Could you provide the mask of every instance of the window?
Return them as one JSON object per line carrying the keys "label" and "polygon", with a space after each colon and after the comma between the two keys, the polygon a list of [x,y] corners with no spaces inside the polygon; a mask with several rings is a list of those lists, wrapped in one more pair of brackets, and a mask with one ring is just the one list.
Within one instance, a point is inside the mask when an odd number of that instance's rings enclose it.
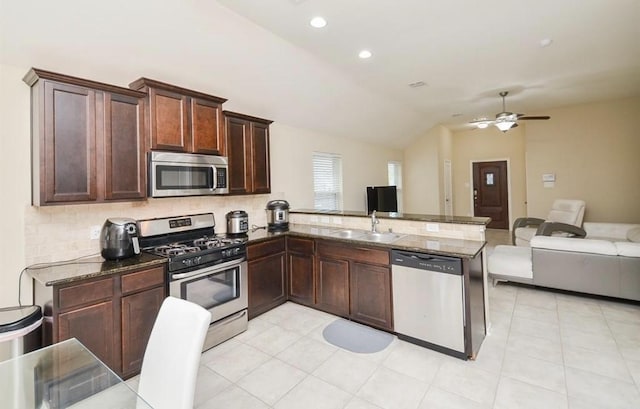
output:
{"label": "window", "polygon": [[402,202],[403,202],[402,187],[402,166],[400,162],[390,161],[388,164],[388,184],[391,186],[396,186],[397,194],[398,211],[402,212],[403,207]]}
{"label": "window", "polygon": [[314,193],[314,208],[321,210],[342,210],[342,163],[341,156],[336,154],[313,152],[313,171]]}

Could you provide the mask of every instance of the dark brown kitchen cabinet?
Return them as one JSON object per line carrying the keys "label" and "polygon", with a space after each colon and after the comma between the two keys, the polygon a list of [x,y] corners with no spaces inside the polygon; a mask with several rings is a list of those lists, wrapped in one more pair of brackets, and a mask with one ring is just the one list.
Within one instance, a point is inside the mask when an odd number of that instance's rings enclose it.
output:
{"label": "dark brown kitchen cabinet", "polygon": [[45,205],[84,202],[101,202],[113,200],[131,200],[144,199],[146,195],[145,151],[143,122],[145,93],[37,69],[31,69],[23,79],[31,87],[32,123],[32,201],[34,205]]}
{"label": "dark brown kitchen cabinet", "polygon": [[349,316],[349,265],[348,261],[336,259],[323,255],[318,255],[316,265],[317,265],[316,294],[316,304],[317,308],[330,313],[342,316]]}
{"label": "dark brown kitchen cabinet", "polygon": [[249,320],[285,302],[287,298],[286,261],[286,253],[285,238],[281,237],[273,240],[255,243],[251,243],[247,246],[248,272],[248,312]]}
{"label": "dark brown kitchen cabinet", "polygon": [[225,125],[227,141],[227,147],[229,162],[229,181],[231,194],[247,194],[270,193],[271,189],[270,185],[269,126],[272,121],[228,111],[224,111]]}
{"label": "dark brown kitchen cabinet", "polygon": [[354,320],[383,329],[393,330],[392,313],[391,276],[389,250],[348,244],[342,242],[326,240],[317,240],[316,251],[317,262],[316,267],[316,287],[317,307],[331,313],[348,317]]}
{"label": "dark brown kitchen cabinet", "polygon": [[314,279],[314,240],[289,236],[287,239],[287,257],[288,291],[288,299],[302,304],[311,306],[315,304]]}
{"label": "dark brown kitchen cabinet", "polygon": [[147,78],[141,78],[128,85],[133,89],[144,91],[147,95],[148,112],[146,117],[149,133],[149,145],[151,149],[226,156],[226,141],[224,133],[224,123],[222,117],[222,105],[226,99],[183,88]]}
{"label": "dark brown kitchen cabinet", "polygon": [[139,373],[147,343],[156,317],[166,293],[165,284],[165,267],[164,265],[97,279],[90,279],[57,286],[49,293],[40,285],[35,286],[34,291],[36,297],[42,300],[50,298],[51,302],[51,328],[45,328],[45,332],[51,331],[51,342],[56,342],[75,337],[119,375],[123,377],[129,377]]}
{"label": "dark brown kitchen cabinet", "polygon": [[392,329],[391,272],[389,267],[358,262],[351,262],[350,279],[351,309],[350,315],[354,320],[377,327],[390,330]]}

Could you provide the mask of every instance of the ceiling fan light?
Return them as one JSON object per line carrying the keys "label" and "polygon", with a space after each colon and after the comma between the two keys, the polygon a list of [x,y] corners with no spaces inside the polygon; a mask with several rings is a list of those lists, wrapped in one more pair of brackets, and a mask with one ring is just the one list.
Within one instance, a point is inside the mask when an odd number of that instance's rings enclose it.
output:
{"label": "ceiling fan light", "polygon": [[497,121],[495,124],[495,125],[500,131],[505,132],[509,130],[515,123],[515,121]]}

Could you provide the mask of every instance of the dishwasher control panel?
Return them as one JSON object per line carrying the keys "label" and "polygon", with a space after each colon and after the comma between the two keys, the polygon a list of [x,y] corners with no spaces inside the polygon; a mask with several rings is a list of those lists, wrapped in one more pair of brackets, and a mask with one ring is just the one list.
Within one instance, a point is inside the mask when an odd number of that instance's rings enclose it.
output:
{"label": "dishwasher control panel", "polygon": [[422,253],[418,253],[405,251],[393,250],[392,253],[392,264],[418,269],[445,273],[457,275],[462,275],[462,263],[461,259],[453,257],[439,256]]}

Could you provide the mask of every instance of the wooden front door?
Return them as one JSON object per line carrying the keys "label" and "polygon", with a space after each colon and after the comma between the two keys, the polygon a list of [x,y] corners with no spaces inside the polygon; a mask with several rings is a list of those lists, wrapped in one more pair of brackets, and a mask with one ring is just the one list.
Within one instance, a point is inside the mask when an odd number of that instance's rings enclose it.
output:
{"label": "wooden front door", "polygon": [[492,220],[487,227],[498,229],[509,229],[508,196],[507,161],[495,161],[491,162],[473,162],[473,192],[474,216],[479,217],[490,217]]}

